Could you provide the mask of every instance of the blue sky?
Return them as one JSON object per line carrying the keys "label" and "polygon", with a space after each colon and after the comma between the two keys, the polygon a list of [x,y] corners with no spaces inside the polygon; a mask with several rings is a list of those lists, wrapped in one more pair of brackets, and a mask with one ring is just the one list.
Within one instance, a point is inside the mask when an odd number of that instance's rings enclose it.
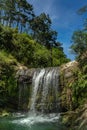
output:
{"label": "blue sky", "polygon": [[33,5],[35,14],[38,15],[43,12],[46,12],[44,13],[49,14],[52,20],[52,28],[58,32],[58,41],[59,41],[64,44],[63,45],[64,51],[68,58],[74,59],[74,57],[70,52],[69,46],[70,47],[72,43],[71,41],[71,37],[74,31],[82,28],[84,22],[85,16],[86,18],[85,14],[83,15],[79,15],[76,13],[78,9],[79,9],[85,5],[87,4],[87,0],[71,0],[73,1],[69,0],[28,0],[29,2],[29,3]]}

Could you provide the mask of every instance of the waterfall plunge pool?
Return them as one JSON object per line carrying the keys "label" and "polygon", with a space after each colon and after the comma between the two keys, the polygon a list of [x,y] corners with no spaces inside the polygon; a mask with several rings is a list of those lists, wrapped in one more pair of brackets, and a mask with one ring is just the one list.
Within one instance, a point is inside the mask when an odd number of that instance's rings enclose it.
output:
{"label": "waterfall plunge pool", "polygon": [[19,112],[18,114],[14,114],[14,116],[10,117],[6,117],[0,118],[0,130],[69,130],[69,128],[67,128],[60,123],[59,122],[59,114],[53,114],[45,115],[41,114],[43,115],[39,115],[33,114],[34,115],[29,114],[28,116],[26,115],[21,115]]}
{"label": "waterfall plunge pool", "polygon": [[[19,113],[16,114],[16,113],[11,117],[6,117],[0,118],[0,130],[70,130],[64,127],[59,121],[59,117],[60,110],[61,108],[59,104],[60,104],[59,95],[60,88],[59,87],[59,68],[44,68],[42,69],[36,69],[33,75],[32,80],[32,88],[30,100],[30,108],[28,114],[24,115]],[[22,81],[20,82],[19,83],[19,109],[26,103],[28,107],[28,103],[25,102],[28,100],[25,100],[27,95],[26,92],[28,91],[28,87],[29,87],[27,83]],[[51,113],[45,115],[41,113],[47,112],[51,111]],[[56,114],[52,113],[55,112]],[[27,73],[26,70],[25,73]],[[40,111],[40,113],[37,112]],[[29,100],[29,97],[28,98]]]}

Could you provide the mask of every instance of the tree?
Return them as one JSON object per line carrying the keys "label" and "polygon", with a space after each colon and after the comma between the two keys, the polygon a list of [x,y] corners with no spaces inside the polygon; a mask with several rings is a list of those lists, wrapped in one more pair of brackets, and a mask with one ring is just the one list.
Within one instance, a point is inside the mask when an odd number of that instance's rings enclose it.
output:
{"label": "tree", "polygon": [[[72,40],[73,44],[72,44],[71,48],[75,54],[76,54],[78,59],[85,59],[83,58],[85,54],[86,52],[87,54],[87,18],[84,24],[84,28],[81,30],[76,31],[73,33]],[[82,15],[83,13],[87,12],[87,5],[84,6],[77,11],[77,13]]]}
{"label": "tree", "polygon": [[82,14],[86,12],[87,12],[87,5],[84,6],[77,11],[78,14]]}
{"label": "tree", "polygon": [[[44,33],[45,35],[48,31],[51,25],[51,20],[48,14],[47,16],[45,13],[41,13],[43,14],[40,14],[40,16],[37,16],[32,19],[30,23],[30,26],[32,30],[32,35],[36,41],[40,42],[40,43],[45,44],[43,40],[45,40],[46,40],[45,37]],[[42,36],[43,34],[43,38],[42,40]],[[43,41],[43,43],[41,42]]]}
{"label": "tree", "polygon": [[[82,15],[85,13],[87,13],[87,5],[84,6],[77,11],[77,14]],[[87,31],[87,19],[86,17],[84,24],[84,30]]]}
{"label": "tree", "polygon": [[81,30],[77,31],[76,30],[73,34],[72,40],[73,42],[72,47],[71,45],[72,52],[76,54],[76,57],[79,63],[80,68],[83,68],[87,63],[87,31]]}
{"label": "tree", "polygon": [[46,13],[41,13],[43,14],[40,14],[40,16],[35,17],[31,20],[30,25],[30,26],[32,30],[32,35],[35,40],[41,44],[47,47],[48,50],[49,48],[50,52],[50,56],[51,66],[53,64],[52,57],[52,47],[59,47],[62,45],[60,43],[56,41],[57,39],[57,32],[52,29],[51,26],[52,23],[50,18],[49,15],[44,14]]}
{"label": "tree", "polygon": [[87,33],[83,31],[79,30],[80,31],[75,31],[72,37],[73,43],[73,45],[71,47],[75,53],[79,56],[83,54],[82,53],[86,51],[87,49]]}
{"label": "tree", "polygon": [[24,27],[25,30],[25,32],[27,27],[29,31],[30,24],[29,26],[30,22],[30,21],[34,16],[33,6],[30,4],[25,0],[20,0],[22,1],[18,0],[17,1],[17,6],[18,4],[17,11],[17,15],[18,13],[17,18],[18,21],[17,26],[18,26],[20,22],[20,29],[21,33]]}
{"label": "tree", "polygon": [[25,31],[26,31],[26,27],[27,27],[29,31],[29,29],[30,25],[29,27],[29,21],[34,17],[34,13],[32,5],[30,4],[25,0],[9,0],[11,1],[7,0],[1,0],[0,3],[0,10],[1,8],[0,13],[0,23],[3,23],[1,24],[6,25],[12,27],[18,27],[18,28],[20,32]]}

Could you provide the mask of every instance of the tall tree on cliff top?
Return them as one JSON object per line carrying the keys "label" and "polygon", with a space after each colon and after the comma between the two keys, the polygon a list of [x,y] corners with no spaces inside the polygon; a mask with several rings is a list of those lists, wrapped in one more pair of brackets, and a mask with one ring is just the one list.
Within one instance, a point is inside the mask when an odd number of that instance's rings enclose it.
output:
{"label": "tall tree on cliff top", "polygon": [[73,34],[72,38],[73,44],[71,47],[73,50],[77,55],[79,58],[86,50],[87,52],[87,32],[85,32],[81,30],[77,31],[76,30]]}
{"label": "tall tree on cliff top", "polygon": [[[77,58],[81,64],[85,63],[83,64],[87,63],[87,18],[86,18],[83,29],[82,30],[78,30],[73,33],[72,39],[73,43],[71,47],[71,48],[73,51],[77,56]],[[80,15],[81,15],[85,13],[87,13],[87,5],[81,8],[76,12]]]}
{"label": "tall tree on cliff top", "polygon": [[4,0],[0,0],[0,23],[1,23],[8,26],[14,27],[18,27],[18,28],[22,33],[22,29],[23,30],[25,29],[26,31],[26,26],[27,27],[29,31],[29,21],[34,17],[34,13],[32,5],[30,4],[25,0],[6,0],[2,1]]}
{"label": "tall tree on cliff top", "polygon": [[35,40],[43,45],[47,47],[47,49],[49,49],[51,53],[51,66],[52,64],[52,47],[59,47],[62,45],[60,43],[56,41],[57,39],[57,32],[53,30],[52,31],[51,25],[52,23],[50,18],[48,14],[47,16],[45,13],[41,13],[43,14],[40,14],[40,16],[38,16],[32,19],[30,23],[30,24],[32,31],[32,35]]}

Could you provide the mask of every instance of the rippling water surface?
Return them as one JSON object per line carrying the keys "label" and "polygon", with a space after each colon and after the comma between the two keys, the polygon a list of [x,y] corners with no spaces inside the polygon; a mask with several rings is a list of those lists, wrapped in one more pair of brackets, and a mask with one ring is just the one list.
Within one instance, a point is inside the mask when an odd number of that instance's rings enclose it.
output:
{"label": "rippling water surface", "polygon": [[26,115],[17,114],[11,117],[8,117],[0,118],[0,130],[69,130],[59,123],[59,116],[58,114],[42,115],[36,115],[36,114],[25,116]]}

